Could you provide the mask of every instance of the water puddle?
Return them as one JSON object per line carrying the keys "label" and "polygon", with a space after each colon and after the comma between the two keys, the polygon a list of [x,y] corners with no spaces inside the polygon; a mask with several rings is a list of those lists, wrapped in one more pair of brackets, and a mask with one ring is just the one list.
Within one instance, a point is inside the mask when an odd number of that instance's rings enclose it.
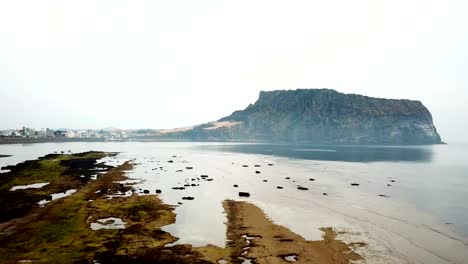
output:
{"label": "water puddle", "polygon": [[295,262],[299,259],[297,259],[298,255],[293,254],[291,255],[283,256],[284,259],[289,262]]}
{"label": "water puddle", "polygon": [[49,184],[49,182],[44,182],[46,183],[38,183],[26,185],[21,185],[15,186],[10,189],[10,191],[20,190],[25,189],[34,188],[36,189],[41,188]]}
{"label": "water puddle", "polygon": [[90,227],[91,227],[92,230],[109,229],[125,229],[125,225],[126,223],[120,218],[110,217],[108,218],[96,220],[98,221],[95,223],[91,223]]}
{"label": "water puddle", "polygon": [[47,200],[48,199],[44,199],[38,202],[38,204],[42,206],[42,205],[46,204],[51,201],[54,200],[69,196],[77,191],[75,190],[77,189],[71,189],[64,192],[51,194],[51,199]]}

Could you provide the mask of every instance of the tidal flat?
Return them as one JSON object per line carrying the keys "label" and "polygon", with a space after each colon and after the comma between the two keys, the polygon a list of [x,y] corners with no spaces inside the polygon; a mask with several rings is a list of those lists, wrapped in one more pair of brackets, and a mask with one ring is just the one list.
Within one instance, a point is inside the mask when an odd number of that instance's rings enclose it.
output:
{"label": "tidal flat", "polygon": [[[152,263],[218,263],[244,263],[248,260],[258,263],[281,263],[289,258],[300,263],[309,263],[316,258],[321,263],[346,263],[350,260],[362,259],[357,253],[351,253],[351,247],[336,239],[336,233],[330,228],[324,229],[325,235],[323,241],[308,242],[286,228],[273,224],[259,208],[252,204],[227,200],[223,202],[227,217],[227,233],[228,241],[224,247],[209,245],[202,247],[194,247],[188,244],[169,245],[178,239],[160,228],[176,222],[174,207],[163,203],[157,195],[139,195],[125,173],[133,168],[132,162],[128,161],[114,168],[97,161],[116,154],[100,152],[86,152],[88,153],[50,155],[8,167],[10,171],[2,176],[2,222],[0,226],[0,253],[2,257],[1,263]],[[45,204],[37,201],[58,189],[77,188],[69,195],[60,197]],[[94,180],[89,177],[97,171],[101,174]],[[10,202],[22,196],[23,203]],[[24,184],[21,188],[10,187],[19,183]],[[38,181],[49,181],[46,183],[34,184]]]}
{"label": "tidal flat", "polygon": [[[63,262],[102,263],[152,263],[200,263],[312,263],[319,260],[324,263],[466,263],[468,242],[457,227],[457,218],[440,220],[439,216],[417,208],[413,204],[401,199],[410,187],[421,191],[420,181],[429,183],[430,178],[407,177],[409,171],[417,171],[421,176],[437,170],[425,163],[367,163],[308,160],[270,155],[207,150],[206,144],[184,143],[107,143],[41,144],[6,146],[4,152],[13,155],[0,161],[1,166],[22,163],[53,152],[80,153],[95,149],[102,150],[106,157],[98,157],[95,164],[102,164],[87,178],[77,174],[76,178],[85,179],[86,183],[61,189],[66,191],[77,190],[68,196],[49,200],[43,207],[39,204],[29,213],[44,212],[36,215],[52,215],[53,208],[64,203],[79,204],[69,215],[76,219],[78,227],[62,235],[53,234],[57,239],[34,244],[24,237],[12,239],[10,244],[6,239],[16,222],[30,232],[36,228],[21,223],[27,216],[18,217],[1,224],[2,247],[6,256],[16,256],[10,263],[20,260],[30,260],[38,264],[52,260],[40,258],[55,255]],[[14,187],[54,182],[40,177],[35,182],[22,181],[4,186],[9,191]],[[40,188],[18,189],[14,190],[35,192],[49,188],[48,183]],[[326,248],[334,248],[331,260]],[[49,195],[56,194],[57,190],[50,190]],[[46,229],[54,229],[49,222]]]}

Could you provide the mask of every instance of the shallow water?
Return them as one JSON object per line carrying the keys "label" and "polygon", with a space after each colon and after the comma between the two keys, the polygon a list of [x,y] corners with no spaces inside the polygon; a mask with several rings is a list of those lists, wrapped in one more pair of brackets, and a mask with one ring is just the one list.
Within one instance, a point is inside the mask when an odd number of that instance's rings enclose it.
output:
{"label": "shallow water", "polygon": [[[209,244],[223,246],[225,242],[225,217],[221,202],[226,199],[246,200],[254,203],[266,212],[271,219],[310,240],[321,239],[320,227],[331,226],[346,232],[340,239],[354,242],[363,241],[371,245],[361,252],[375,263],[404,263],[415,259],[423,263],[461,263],[468,258],[467,254],[468,212],[467,198],[468,182],[468,161],[467,148],[462,145],[447,145],[412,147],[351,147],[210,143],[149,143],[127,142],[98,142],[94,143],[51,143],[20,145],[0,145],[0,152],[14,156],[0,159],[0,166],[11,165],[57,151],[68,150],[75,152],[94,150],[120,152],[116,161],[108,160],[109,164],[117,165],[126,160],[134,160],[135,168],[127,175],[142,181],[134,185],[142,191],[147,190],[154,195],[157,189],[163,191],[160,195],[164,202],[176,205],[177,223],[163,228],[181,239],[176,243],[188,243],[198,246]],[[241,191],[251,193],[251,198],[241,198],[237,195]],[[307,191],[297,190],[298,185],[306,187]],[[182,197],[194,197],[194,200],[183,200]],[[174,191],[173,187],[185,187]],[[350,186],[356,182],[360,186]]]}
{"label": "shallow water", "polygon": [[46,183],[37,183],[26,185],[22,185],[14,186],[9,190],[12,191],[25,189],[34,188],[41,188],[49,184],[49,182],[44,182]]}

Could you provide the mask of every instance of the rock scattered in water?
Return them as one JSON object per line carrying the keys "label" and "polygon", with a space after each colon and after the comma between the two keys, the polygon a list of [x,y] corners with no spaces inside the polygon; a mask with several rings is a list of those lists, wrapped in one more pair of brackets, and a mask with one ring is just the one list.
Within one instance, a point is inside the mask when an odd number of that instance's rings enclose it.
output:
{"label": "rock scattered in water", "polygon": [[310,177],[309,181],[315,181],[315,179],[311,178]]}
{"label": "rock scattered in water", "polygon": [[203,178],[207,178],[209,176],[207,175],[202,175],[199,177]]}
{"label": "rock scattered in water", "polygon": [[283,187],[282,186],[278,186],[275,188],[279,189],[283,189]]}
{"label": "rock scattered in water", "polygon": [[180,205],[184,204],[182,202],[178,202],[179,206]]}
{"label": "rock scattered in water", "polygon": [[359,186],[359,184],[357,183],[351,183],[351,186]]}
{"label": "rock scattered in water", "polygon": [[248,165],[242,165],[242,167],[248,167]]}
{"label": "rock scattered in water", "polygon": [[212,180],[214,179],[211,178],[207,179],[207,181],[214,181]]}
{"label": "rock scattered in water", "polygon": [[250,197],[250,193],[246,192],[239,192],[239,196],[242,197]]}
{"label": "rock scattered in water", "polygon": [[190,196],[186,197],[182,197],[182,200],[194,200],[194,197],[188,197]]}
{"label": "rock scattered in water", "polygon": [[286,177],[285,179],[290,179],[290,177]]}
{"label": "rock scattered in water", "polygon": [[256,174],[260,174],[262,172],[258,171],[255,171]]}
{"label": "rock scattered in water", "polygon": [[232,186],[237,188],[238,186],[239,185],[235,184]]}
{"label": "rock scattered in water", "polygon": [[255,167],[261,167],[261,166],[257,164],[255,165],[253,166]]}
{"label": "rock scattered in water", "polygon": [[268,182],[268,180],[264,179],[263,182]]}
{"label": "rock scattered in water", "polygon": [[268,166],[273,166],[273,164],[269,163]]}
{"label": "rock scattered in water", "polygon": [[159,189],[156,189],[156,194],[159,194],[163,192]]}
{"label": "rock scattered in water", "polygon": [[182,170],[178,170],[175,172],[184,172]]}
{"label": "rock scattered in water", "polygon": [[381,194],[380,194],[377,196],[388,198],[389,196]]}
{"label": "rock scattered in water", "polygon": [[173,160],[169,160],[168,163],[173,163]]}
{"label": "rock scattered in water", "polygon": [[146,188],[143,192],[145,193],[143,194],[149,194],[150,193],[148,189],[147,191]]}
{"label": "rock scattered in water", "polygon": [[298,186],[297,189],[300,190],[308,190],[308,188],[302,186]]}
{"label": "rock scattered in water", "polygon": [[184,184],[184,187],[190,187],[190,184]]}
{"label": "rock scattered in water", "polygon": [[329,194],[325,193],[322,193],[322,195],[326,195],[325,196]]}
{"label": "rock scattered in water", "polygon": [[393,186],[391,184],[387,184],[387,186]]}
{"label": "rock scattered in water", "polygon": [[397,182],[394,180],[390,180],[390,182]]}
{"label": "rock scattered in water", "polygon": [[187,170],[189,170],[193,169],[193,167],[186,167]]}
{"label": "rock scattered in water", "polygon": [[178,190],[183,190],[186,188],[182,187],[174,187],[171,189]]}

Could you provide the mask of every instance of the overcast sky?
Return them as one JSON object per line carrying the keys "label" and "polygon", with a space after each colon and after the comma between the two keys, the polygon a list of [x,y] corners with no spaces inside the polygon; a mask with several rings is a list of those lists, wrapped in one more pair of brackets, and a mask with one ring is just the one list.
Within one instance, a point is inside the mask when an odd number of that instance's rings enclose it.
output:
{"label": "overcast sky", "polygon": [[219,119],[256,101],[261,90],[308,88],[330,88],[343,92],[390,98],[420,99],[430,110],[443,139],[450,142],[464,140],[468,134],[468,1],[438,0],[385,0],[249,1],[153,1],[40,1],[0,0],[0,129],[26,126],[38,128],[99,128],[108,127],[131,128],[168,128],[192,125]]}

